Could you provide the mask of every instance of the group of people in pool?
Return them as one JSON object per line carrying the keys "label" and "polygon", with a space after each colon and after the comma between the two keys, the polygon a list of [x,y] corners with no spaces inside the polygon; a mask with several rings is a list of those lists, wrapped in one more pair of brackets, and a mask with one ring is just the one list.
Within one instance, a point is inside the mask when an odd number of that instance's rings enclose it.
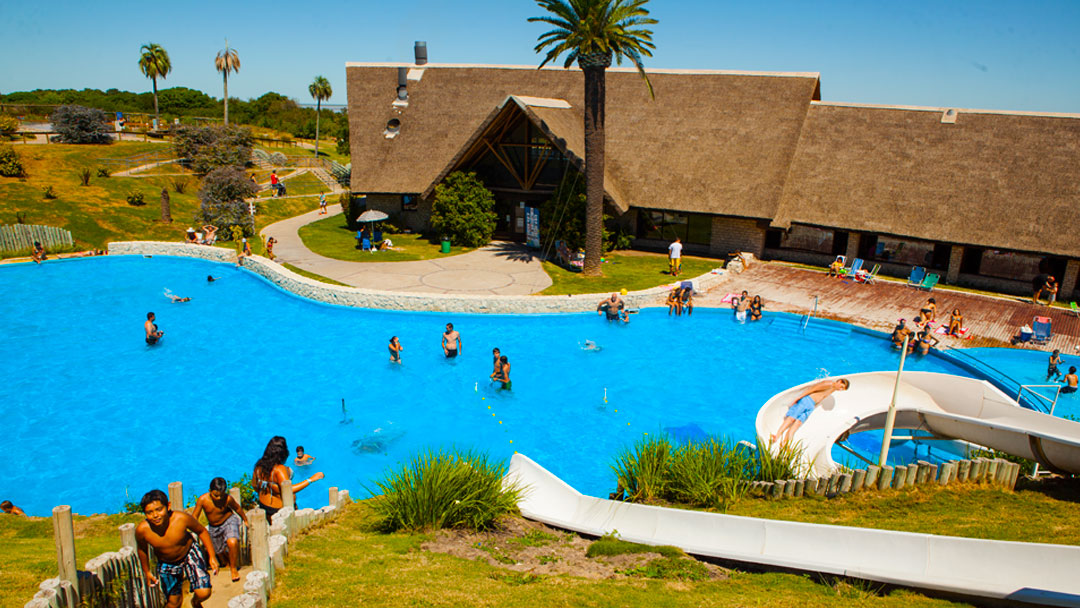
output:
{"label": "group of people in pool", "polygon": [[746,290],[743,290],[739,296],[735,297],[731,300],[731,306],[736,320],[741,323],[747,320],[756,321],[762,318],[764,303],[760,295],[756,295],[751,298]]}
{"label": "group of people in pool", "polygon": [[[251,527],[241,504],[230,496],[226,480],[220,476],[210,480],[208,492],[199,496],[191,513],[172,510],[167,494],[159,489],[148,491],[139,502],[146,519],[136,527],[137,550],[141,568],[151,587],[159,586],[166,599],[168,608],[179,608],[183,602],[183,582],[188,581],[192,607],[199,608],[212,595],[211,574],[217,574],[220,564],[227,558],[233,583],[240,580],[238,565],[241,526]],[[251,483],[258,494],[258,502],[269,524],[273,515],[285,507],[282,486],[292,478],[293,470],[284,465],[290,454],[285,437],[275,436],[269,441],[262,456],[255,464]],[[294,464],[298,467],[308,466],[316,459],[298,445]],[[320,471],[291,487],[295,494],[325,476]],[[152,572],[149,556],[150,547],[154,552],[157,563]],[[200,515],[205,515],[206,527],[200,521]]]}
{"label": "group of people in pool", "polygon": [[[154,312],[148,312],[146,316],[146,320],[144,324],[145,336],[145,340],[148,345],[156,345],[164,335],[164,332],[160,330],[156,324],[156,316]],[[164,288],[164,295],[173,303],[183,303],[192,301],[190,297],[182,297],[172,293],[168,288]],[[207,279],[208,284],[214,282],[219,278],[208,274]]]}
{"label": "group of people in pool", "polygon": [[[912,325],[908,325],[906,319],[900,318],[891,335],[891,340],[894,348],[898,350],[902,349],[906,338],[908,342],[908,353],[928,354],[929,350],[939,344],[940,340],[933,335],[935,326],[937,322],[937,308],[936,299],[931,297],[920,309],[918,314],[913,318]],[[964,318],[959,308],[953,308],[943,334],[954,337],[961,337],[967,330],[963,327]]]}
{"label": "group of people in pool", "polygon": [[597,314],[604,314],[608,321],[621,321],[624,323],[629,323],[629,314],[634,314],[639,311],[635,309],[630,309],[626,307],[625,303],[617,293],[612,293],[610,297],[601,301],[597,307]]}
{"label": "group of people in pool", "polygon": [[692,315],[693,307],[693,288],[690,286],[672,288],[668,296],[666,303],[668,307],[669,317],[673,313],[677,316],[681,316],[685,310],[688,316]]}
{"label": "group of people in pool", "polygon": [[1059,368],[1064,362],[1059,349],[1054,349],[1049,358],[1046,381],[1048,382],[1052,379],[1057,382],[1064,382],[1065,386],[1061,388],[1061,393],[1066,394],[1076,393],[1078,389],[1078,379],[1076,366],[1070,366],[1067,374],[1062,375]]}
{"label": "group of people in pool", "polygon": [[[511,389],[510,371],[511,367],[507,356],[501,355],[500,348],[493,348],[494,368],[490,377],[492,381],[500,383],[503,389]],[[441,345],[445,357],[449,359],[458,357],[462,352],[462,339],[460,334],[454,327],[453,323],[447,323],[442,338]],[[401,364],[401,354],[404,350],[397,336],[392,336],[389,341],[388,348],[391,362]]]}

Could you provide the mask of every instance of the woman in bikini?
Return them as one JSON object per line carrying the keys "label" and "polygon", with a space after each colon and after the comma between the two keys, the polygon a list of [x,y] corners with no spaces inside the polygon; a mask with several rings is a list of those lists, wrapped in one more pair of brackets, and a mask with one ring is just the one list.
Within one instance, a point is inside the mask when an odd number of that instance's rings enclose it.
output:
{"label": "woman in bikini", "polygon": [[929,323],[934,321],[936,317],[936,299],[931,297],[924,306],[920,309],[920,315],[925,322]]}
{"label": "woman in bikini", "polygon": [[948,335],[956,337],[960,337],[960,332],[963,327],[963,317],[958,308],[954,308],[951,314],[947,332]]}
{"label": "woman in bikini", "polygon": [[[291,479],[292,471],[284,464],[290,456],[285,437],[275,436],[268,443],[261,458],[256,462],[251,482],[258,495],[259,506],[264,510],[268,522],[272,522],[272,516],[284,507],[281,484]],[[304,489],[313,482],[324,478],[324,473],[318,472],[307,479],[292,486],[293,492],[296,493]]]}
{"label": "woman in bikini", "polygon": [[762,317],[763,302],[760,295],[755,295],[749,307],[750,317],[752,321],[760,320]]}

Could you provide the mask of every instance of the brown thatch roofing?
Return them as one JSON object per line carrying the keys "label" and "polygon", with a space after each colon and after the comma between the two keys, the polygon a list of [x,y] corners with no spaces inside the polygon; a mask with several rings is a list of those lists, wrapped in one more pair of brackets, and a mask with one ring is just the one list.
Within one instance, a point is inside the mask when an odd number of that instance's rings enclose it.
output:
{"label": "brown thatch roofing", "polygon": [[[649,72],[657,97],[652,100],[636,71],[613,69],[607,73],[607,177],[604,183],[613,199],[635,206],[772,219],[810,100],[818,95],[817,74],[751,74],[708,72]],[[352,189],[359,192],[420,193],[446,168],[498,105],[510,95],[565,99],[574,112],[532,107],[535,115],[567,142],[574,155],[576,133],[565,116],[579,111],[583,104],[583,79],[580,70],[425,65],[420,81],[408,81],[408,107],[393,107],[397,82],[397,65],[368,66],[349,64],[347,70],[352,158]],[[401,121],[400,133],[392,139],[384,137],[385,124],[394,117]]]}
{"label": "brown thatch roofing", "polygon": [[1080,255],[1080,241],[1076,237],[1080,207],[1080,119],[1073,117],[969,111],[959,110],[954,124],[943,123],[943,110],[846,106],[815,103],[810,107],[773,226],[786,227],[793,222],[963,244],[1073,256]]}

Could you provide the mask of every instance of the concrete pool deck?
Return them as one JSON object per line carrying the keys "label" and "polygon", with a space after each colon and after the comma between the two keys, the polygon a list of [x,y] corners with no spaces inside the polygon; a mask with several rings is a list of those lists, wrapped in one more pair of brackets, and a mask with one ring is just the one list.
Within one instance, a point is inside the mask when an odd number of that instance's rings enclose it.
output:
{"label": "concrete pool deck", "polygon": [[[328,214],[319,214],[317,210],[271,224],[260,231],[263,239],[274,237],[277,241],[274,250],[277,260],[354,287],[375,290],[437,294],[500,295],[531,295],[548,287],[553,283],[544,270],[539,257],[522,245],[504,242],[493,242],[488,246],[468,253],[427,260],[400,262],[357,262],[338,260],[319,255],[306,247],[298,235],[298,230],[309,223],[342,214],[341,208],[335,205],[328,207]],[[371,254],[374,259],[378,259],[378,252]]]}

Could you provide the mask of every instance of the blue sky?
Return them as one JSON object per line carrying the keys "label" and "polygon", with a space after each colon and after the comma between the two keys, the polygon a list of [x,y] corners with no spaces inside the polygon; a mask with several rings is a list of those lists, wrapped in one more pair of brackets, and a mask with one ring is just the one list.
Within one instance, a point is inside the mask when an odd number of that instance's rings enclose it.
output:
{"label": "blue sky", "polygon": [[[326,75],[335,91],[330,103],[345,103],[345,62],[350,61],[410,61],[414,40],[427,40],[431,62],[539,64],[532,46],[545,27],[525,20],[542,12],[533,1],[519,0],[376,2],[206,2],[201,0],[163,5],[141,2],[56,2],[5,2],[0,5],[0,23],[6,24],[0,46],[0,92],[41,88],[111,88],[148,92],[151,84],[137,70],[139,47],[146,42],[160,43],[170,54],[174,70],[159,87],[188,86],[221,97],[221,79],[212,66],[215,53],[228,43],[240,53],[242,71],[230,78],[230,95],[249,99],[272,89],[308,104],[307,86],[316,75]],[[778,2],[722,2],[718,0],[653,0],[648,6],[659,23],[653,27],[657,49],[646,67],[821,72],[823,99],[832,101],[1080,113],[1079,1],[980,2]]]}

